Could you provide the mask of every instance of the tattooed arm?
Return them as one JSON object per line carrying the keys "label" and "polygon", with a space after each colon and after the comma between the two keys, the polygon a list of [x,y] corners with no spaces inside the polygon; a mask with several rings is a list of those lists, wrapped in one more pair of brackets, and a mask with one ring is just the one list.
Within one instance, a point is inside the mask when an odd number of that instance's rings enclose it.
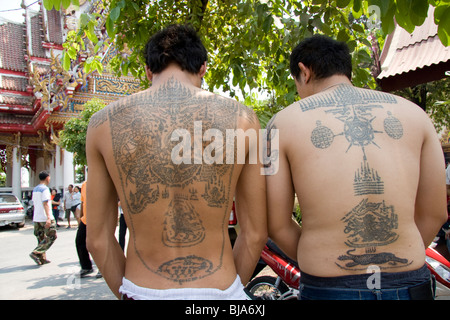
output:
{"label": "tattooed arm", "polygon": [[420,162],[420,171],[419,184],[416,198],[415,213],[415,221],[424,242],[426,248],[432,241],[441,227],[447,219],[446,196],[445,173],[445,162],[443,158],[442,150],[434,128],[428,119],[428,126],[426,135],[422,146],[422,150]]}
{"label": "tattooed arm", "polygon": [[100,151],[101,146],[106,136],[109,128],[105,125],[100,125],[97,127],[100,116],[108,116],[104,108],[101,114],[94,115],[93,120],[89,125],[87,137],[87,157],[89,169],[89,176],[87,184],[87,197],[86,201],[87,207],[87,242],[88,249],[111,290],[120,299],[119,289],[125,269],[125,256],[120,246],[115,237],[115,232],[117,224],[118,213],[117,202],[117,195],[116,191],[105,164],[104,158]]}
{"label": "tattooed arm", "polygon": [[[247,159],[238,181],[235,194],[236,206],[240,228],[240,232],[233,249],[233,253],[237,272],[244,286],[250,280],[260,256],[262,250],[267,240],[266,192],[264,176],[261,173],[262,166],[258,161],[258,164],[249,164]],[[251,145],[249,149],[258,148],[259,140],[255,145]],[[257,120],[253,129],[259,130],[259,123]]]}
{"label": "tattooed arm", "polygon": [[[277,166],[273,175],[269,173],[266,177],[268,212],[268,223],[269,237],[292,259],[297,260],[297,248],[301,232],[301,228],[292,218],[292,212],[294,201],[294,188],[291,177],[290,166],[285,152],[282,147],[281,138],[278,150],[270,150],[272,161],[270,167]],[[274,116],[268,125],[268,130],[277,129]],[[276,136],[272,133],[269,137],[272,139]],[[268,141],[270,147],[274,144]]]}

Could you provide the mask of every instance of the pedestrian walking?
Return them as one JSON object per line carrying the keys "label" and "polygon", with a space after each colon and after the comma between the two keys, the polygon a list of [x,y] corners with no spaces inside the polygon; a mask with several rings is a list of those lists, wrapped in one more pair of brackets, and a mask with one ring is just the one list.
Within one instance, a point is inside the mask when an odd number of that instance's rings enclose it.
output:
{"label": "pedestrian walking", "polygon": [[48,186],[51,178],[48,172],[43,171],[39,173],[40,184],[36,186],[33,190],[32,198],[34,206],[33,220],[34,224],[34,235],[36,236],[38,243],[37,247],[30,253],[30,257],[39,265],[48,264],[50,261],[46,259],[46,252],[53,244],[57,237],[56,224],[51,208],[51,195]]}
{"label": "pedestrian walking", "polygon": [[64,195],[63,200],[64,202],[65,216],[68,222],[68,227],[66,228],[71,228],[71,223],[70,218],[71,212],[73,212],[75,217],[75,210],[72,211],[72,207],[73,208],[75,204],[73,196],[74,194],[73,185],[71,184],[68,185],[67,191]]}
{"label": "pedestrian walking", "polygon": [[59,214],[59,207],[60,203],[61,195],[58,193],[56,188],[53,188],[52,191],[51,199],[52,201],[52,210],[54,218],[55,218],[57,228],[61,226],[58,224]]}
{"label": "pedestrian walking", "polygon": [[86,207],[86,180],[81,187],[81,196],[80,201],[81,199],[80,209],[79,224],[76,236],[76,240],[75,240],[77,252],[79,260],[81,267],[80,273],[80,277],[84,277],[93,272],[92,263],[86,245],[86,212],[87,214]]}

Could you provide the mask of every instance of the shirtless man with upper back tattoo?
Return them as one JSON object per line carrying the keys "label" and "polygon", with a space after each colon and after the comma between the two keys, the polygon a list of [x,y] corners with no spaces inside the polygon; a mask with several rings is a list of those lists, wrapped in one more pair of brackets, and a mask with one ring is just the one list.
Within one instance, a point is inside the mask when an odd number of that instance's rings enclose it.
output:
{"label": "shirtless man with upper back tattoo", "polygon": [[[349,299],[396,298],[407,299],[431,297],[430,275],[425,265],[425,249],[431,242],[446,218],[446,196],[443,153],[434,127],[424,112],[417,106],[402,98],[386,93],[353,87],[351,83],[352,63],[347,46],[323,36],[315,36],[301,42],[291,53],[291,69],[301,100],[278,113],[267,126],[278,129],[279,149],[274,152],[279,158],[266,169],[278,172],[267,177],[269,236],[290,256],[297,259],[302,272],[300,294],[301,299]],[[291,217],[295,192],[297,194],[302,213],[302,228],[298,226]],[[372,279],[373,270],[378,273]]]}

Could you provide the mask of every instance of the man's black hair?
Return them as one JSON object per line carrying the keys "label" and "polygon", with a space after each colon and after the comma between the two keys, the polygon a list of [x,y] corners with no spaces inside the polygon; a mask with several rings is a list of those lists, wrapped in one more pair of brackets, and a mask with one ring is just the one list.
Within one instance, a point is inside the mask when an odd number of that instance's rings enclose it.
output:
{"label": "man's black hair", "polygon": [[170,25],[152,36],[145,47],[144,56],[146,63],[152,73],[161,73],[170,63],[174,62],[178,64],[182,70],[186,70],[190,73],[195,74],[199,72],[201,67],[207,59],[207,52],[198,35],[194,28],[188,25]]}
{"label": "man's black hair", "polygon": [[40,181],[44,181],[50,174],[46,171],[42,171],[39,173],[39,177]]}
{"label": "man's black hair", "polygon": [[327,78],[334,75],[345,75],[350,81],[352,76],[352,62],[350,53],[347,45],[343,42],[339,42],[326,36],[320,35],[315,35],[302,41],[295,47],[290,57],[290,69],[292,76],[297,80],[300,74],[300,69],[297,63],[301,62],[307,67],[311,69],[316,80]]}

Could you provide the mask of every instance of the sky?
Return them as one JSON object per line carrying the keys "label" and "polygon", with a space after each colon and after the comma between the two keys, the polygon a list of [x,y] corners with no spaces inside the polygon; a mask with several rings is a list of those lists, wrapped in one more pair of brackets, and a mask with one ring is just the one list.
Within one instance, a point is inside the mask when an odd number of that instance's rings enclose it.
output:
{"label": "sky", "polygon": [[[22,0],[0,0],[0,17],[14,22],[20,22],[18,23],[24,22],[24,16],[23,18],[24,9],[21,8],[21,4]],[[36,0],[25,0],[25,5],[31,5],[31,8],[38,12],[39,9],[39,5]],[[18,9],[20,10],[13,10]],[[10,10],[12,11],[5,11]]]}

